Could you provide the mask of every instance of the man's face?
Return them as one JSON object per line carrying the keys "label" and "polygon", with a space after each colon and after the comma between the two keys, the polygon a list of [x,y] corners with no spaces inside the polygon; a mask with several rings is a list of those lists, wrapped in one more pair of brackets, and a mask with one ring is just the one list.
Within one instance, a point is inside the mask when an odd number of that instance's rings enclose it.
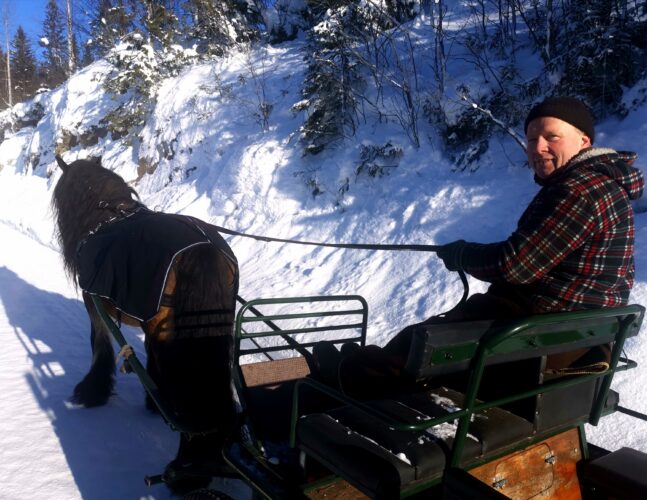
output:
{"label": "man's face", "polygon": [[542,179],[546,178],[558,169],[564,166],[569,160],[583,149],[591,146],[591,140],[579,130],[570,124],[560,119],[553,117],[538,117],[529,123],[526,136],[528,142],[527,153],[529,165],[533,168],[537,176]]}

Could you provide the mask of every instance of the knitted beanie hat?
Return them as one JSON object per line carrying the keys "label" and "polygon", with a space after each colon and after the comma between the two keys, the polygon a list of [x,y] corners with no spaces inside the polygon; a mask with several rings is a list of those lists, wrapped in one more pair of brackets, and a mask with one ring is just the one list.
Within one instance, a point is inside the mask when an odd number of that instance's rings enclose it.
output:
{"label": "knitted beanie hat", "polygon": [[594,141],[594,125],[593,118],[587,106],[581,101],[575,98],[569,97],[549,97],[542,102],[534,106],[530,111],[525,121],[524,130],[527,133],[529,123],[533,120],[540,117],[554,117],[562,120],[572,125],[584,133],[591,141],[591,145]]}

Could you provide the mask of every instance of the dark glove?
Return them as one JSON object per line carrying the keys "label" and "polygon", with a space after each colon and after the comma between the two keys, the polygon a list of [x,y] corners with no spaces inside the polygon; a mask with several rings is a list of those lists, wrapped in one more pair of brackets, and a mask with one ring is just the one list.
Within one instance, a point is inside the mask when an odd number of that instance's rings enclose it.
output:
{"label": "dark glove", "polygon": [[448,244],[440,246],[436,252],[438,257],[443,260],[445,267],[450,271],[457,271],[463,269],[462,258],[463,251],[467,243],[465,240],[458,240]]}

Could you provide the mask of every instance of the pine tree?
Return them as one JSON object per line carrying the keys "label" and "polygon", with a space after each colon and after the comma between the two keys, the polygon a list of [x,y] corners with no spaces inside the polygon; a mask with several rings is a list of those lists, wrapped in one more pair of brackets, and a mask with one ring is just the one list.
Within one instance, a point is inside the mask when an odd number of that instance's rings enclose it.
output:
{"label": "pine tree", "polygon": [[22,102],[32,97],[39,86],[36,62],[29,40],[22,27],[23,26],[19,26],[14,37],[12,42],[11,59],[11,64],[13,95],[14,102]]}
{"label": "pine tree", "polygon": [[309,50],[306,59],[308,64],[302,93],[305,99],[296,105],[295,110],[307,109],[308,115],[301,129],[301,139],[306,154],[316,154],[340,139],[354,134],[357,122],[357,109],[356,90],[363,82],[355,55],[353,45],[348,33],[357,19],[357,11],[352,8],[341,8],[330,12],[326,19],[312,29],[308,39]]}
{"label": "pine tree", "polygon": [[[559,71],[562,76],[556,90],[561,93],[573,94],[584,98],[593,109],[598,118],[620,111],[623,87],[632,85],[644,70],[644,50],[631,35],[639,29],[640,24],[645,25],[645,20],[640,18],[635,5],[625,4],[625,8],[619,9],[619,3],[602,0],[571,0],[566,6],[565,18],[569,21],[560,25],[561,29],[557,34],[555,51],[558,57],[549,67],[554,71]],[[579,14],[586,11],[585,17]]]}
{"label": "pine tree", "polygon": [[42,36],[41,43],[44,47],[44,59],[43,68],[45,75],[45,83],[51,88],[55,87],[61,83],[66,79],[68,60],[67,42],[64,34],[65,20],[63,13],[58,7],[56,0],[49,0],[47,4]]}
{"label": "pine tree", "polygon": [[169,48],[174,42],[177,34],[177,28],[178,20],[171,8],[164,5],[164,0],[144,0],[146,8],[143,22],[149,37],[149,43],[156,47]]}
{"label": "pine tree", "polygon": [[71,62],[68,62],[68,67],[69,71],[73,71],[72,68],[74,68],[74,72],[78,68],[81,61],[78,40],[76,34],[73,34],[71,41],[73,58],[70,59]]}
{"label": "pine tree", "polygon": [[75,33],[74,35],[73,26],[72,11],[71,0],[66,0],[66,17],[67,39],[67,46],[68,58],[67,73],[69,77],[76,71],[79,59],[78,54],[78,46]]}
{"label": "pine tree", "polygon": [[597,118],[623,111],[622,96],[624,87],[633,85],[644,70],[647,59],[645,55],[645,41],[647,37],[647,19],[645,15],[646,2],[637,2],[598,0],[534,0],[526,10],[520,8],[519,13],[528,27],[533,42],[546,67],[540,93],[565,94],[581,97],[592,107]]}
{"label": "pine tree", "polygon": [[112,48],[127,34],[134,30],[134,18],[133,7],[123,0],[99,0],[94,18],[91,22],[91,31],[92,43],[91,45],[94,57],[100,58],[106,55],[108,51]]}
{"label": "pine tree", "polygon": [[0,109],[4,109],[9,106],[6,82],[7,80],[6,55],[0,46]]}
{"label": "pine tree", "polygon": [[93,48],[91,43],[87,42],[83,44],[83,52],[82,57],[80,60],[81,67],[85,67],[91,64],[94,60],[92,52],[93,52]]}
{"label": "pine tree", "polygon": [[258,27],[262,22],[259,9],[254,6],[253,2],[246,2],[242,0],[188,0],[182,5],[184,12],[188,15],[185,22],[188,44],[195,44],[200,53],[222,55],[234,44],[247,42],[257,39],[259,35]]}
{"label": "pine tree", "polygon": [[272,14],[266,27],[268,38],[270,43],[280,43],[286,41],[295,39],[300,31],[304,31],[311,27],[310,13],[306,5],[300,3],[296,3],[292,0],[275,0],[272,5]]}
{"label": "pine tree", "polygon": [[9,39],[9,19],[8,15],[4,15],[4,43],[6,48],[5,59],[5,70],[6,78],[5,83],[7,84],[3,87],[6,88],[7,104],[10,109],[14,104],[13,93],[13,89],[11,65],[11,49]]}

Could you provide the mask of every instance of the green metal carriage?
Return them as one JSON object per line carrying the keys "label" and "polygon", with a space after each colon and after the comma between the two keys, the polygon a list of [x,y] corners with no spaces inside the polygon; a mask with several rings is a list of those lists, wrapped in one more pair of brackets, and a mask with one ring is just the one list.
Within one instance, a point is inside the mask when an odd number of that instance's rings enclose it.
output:
{"label": "green metal carriage", "polygon": [[[647,498],[647,454],[626,447],[611,453],[586,442],[585,424],[597,425],[601,418],[619,410],[645,420],[645,416],[621,407],[618,393],[609,388],[616,372],[637,368],[637,363],[622,356],[625,340],[639,333],[645,309],[637,304],[619,308],[541,315],[505,322],[484,321],[422,326],[416,328],[403,375],[411,389],[384,399],[359,401],[311,376],[311,348],[323,338],[339,346],[350,343],[365,345],[369,306],[360,295],[257,300],[244,303],[237,313],[233,381],[240,406],[241,427],[239,435],[222,451],[231,475],[243,479],[258,498]],[[613,346],[609,366],[554,375],[546,371],[546,361],[550,355],[601,345]],[[164,405],[141,365],[137,370],[148,391],[164,410]],[[489,376],[509,372],[509,383],[488,386]],[[120,333],[116,325],[104,314],[119,342]],[[186,498],[199,498],[214,492],[195,492]],[[458,379],[462,384],[443,386],[444,381]],[[150,483],[167,479],[158,475]],[[192,432],[177,425],[179,432]]]}

